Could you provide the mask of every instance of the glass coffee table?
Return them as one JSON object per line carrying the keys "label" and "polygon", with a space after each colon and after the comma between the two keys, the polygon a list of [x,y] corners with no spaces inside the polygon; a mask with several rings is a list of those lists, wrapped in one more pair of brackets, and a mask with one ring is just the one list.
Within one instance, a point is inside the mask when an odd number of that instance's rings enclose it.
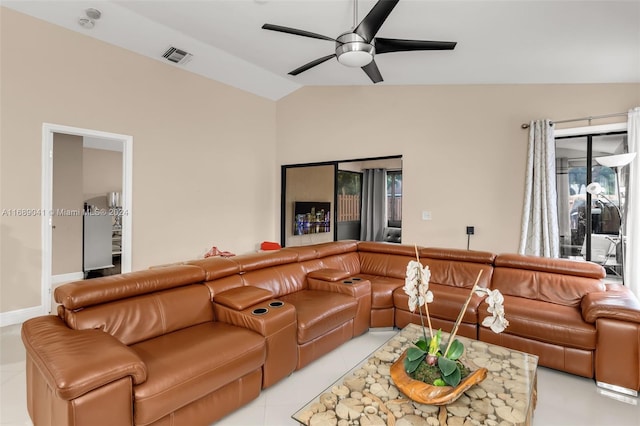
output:
{"label": "glass coffee table", "polygon": [[[421,326],[410,324],[399,332],[292,416],[294,420],[304,425],[415,425],[477,424],[482,425],[510,424],[515,425],[531,425],[537,397],[536,382],[537,356],[458,336],[456,337],[466,346],[462,359],[468,365],[487,368],[488,372],[485,380],[469,389],[453,403],[442,406],[425,405],[414,402],[398,391],[391,380],[389,368],[402,352],[422,335]],[[443,341],[447,341],[449,335],[443,332]]]}

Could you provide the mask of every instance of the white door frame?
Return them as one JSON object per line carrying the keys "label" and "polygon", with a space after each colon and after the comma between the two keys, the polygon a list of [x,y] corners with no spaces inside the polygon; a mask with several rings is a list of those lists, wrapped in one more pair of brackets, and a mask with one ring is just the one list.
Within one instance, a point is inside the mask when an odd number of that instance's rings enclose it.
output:
{"label": "white door frame", "polygon": [[53,191],[53,133],[59,133],[79,136],[83,136],[103,139],[106,144],[122,148],[123,174],[122,180],[123,184],[121,197],[123,213],[122,220],[122,243],[121,272],[130,272],[132,263],[132,152],[133,136],[47,123],[43,123],[42,138],[42,196],[41,200],[42,210],[45,214],[41,215],[42,260],[41,279],[41,305],[44,313],[49,313],[51,309],[52,269],[52,217],[54,212],[52,207]]}

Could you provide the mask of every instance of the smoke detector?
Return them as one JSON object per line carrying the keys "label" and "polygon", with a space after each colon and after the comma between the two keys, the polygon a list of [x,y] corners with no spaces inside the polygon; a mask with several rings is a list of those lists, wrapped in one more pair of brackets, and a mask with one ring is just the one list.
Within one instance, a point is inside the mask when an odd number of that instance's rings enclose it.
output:
{"label": "smoke detector", "polygon": [[86,29],[92,29],[95,25],[95,21],[101,19],[101,10],[90,8],[85,10],[86,17],[82,17],[78,19],[78,24]]}
{"label": "smoke detector", "polygon": [[193,56],[193,55],[183,50],[179,49],[175,47],[170,47],[163,55],[163,57],[172,62],[178,64],[183,65],[189,62]]}

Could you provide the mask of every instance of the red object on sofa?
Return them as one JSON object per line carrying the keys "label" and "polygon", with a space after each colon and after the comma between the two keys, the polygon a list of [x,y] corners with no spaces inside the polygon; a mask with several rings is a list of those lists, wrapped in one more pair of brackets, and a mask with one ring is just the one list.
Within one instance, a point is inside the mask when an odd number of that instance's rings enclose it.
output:
{"label": "red object on sofa", "polygon": [[271,250],[277,250],[281,249],[281,245],[275,242],[268,242],[266,241],[261,243],[261,250],[266,250],[264,251]]}

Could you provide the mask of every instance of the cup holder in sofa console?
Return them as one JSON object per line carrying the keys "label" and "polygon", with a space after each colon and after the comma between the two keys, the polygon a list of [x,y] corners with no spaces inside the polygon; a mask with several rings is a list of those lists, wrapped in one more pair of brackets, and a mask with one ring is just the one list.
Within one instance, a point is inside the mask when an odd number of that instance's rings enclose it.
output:
{"label": "cup holder in sofa console", "polygon": [[282,307],[284,304],[284,302],[280,301],[273,301],[268,304],[270,307],[277,308]]}
{"label": "cup holder in sofa console", "polygon": [[252,311],[252,314],[257,315],[263,315],[267,313],[268,311],[268,309],[266,308],[257,308]]}
{"label": "cup holder in sofa console", "polygon": [[344,280],[343,283],[348,285],[353,284],[353,281],[351,280]]}
{"label": "cup holder in sofa console", "polygon": [[360,281],[363,280],[361,279],[363,278],[355,277],[350,279],[353,281],[357,281],[355,282]]}

